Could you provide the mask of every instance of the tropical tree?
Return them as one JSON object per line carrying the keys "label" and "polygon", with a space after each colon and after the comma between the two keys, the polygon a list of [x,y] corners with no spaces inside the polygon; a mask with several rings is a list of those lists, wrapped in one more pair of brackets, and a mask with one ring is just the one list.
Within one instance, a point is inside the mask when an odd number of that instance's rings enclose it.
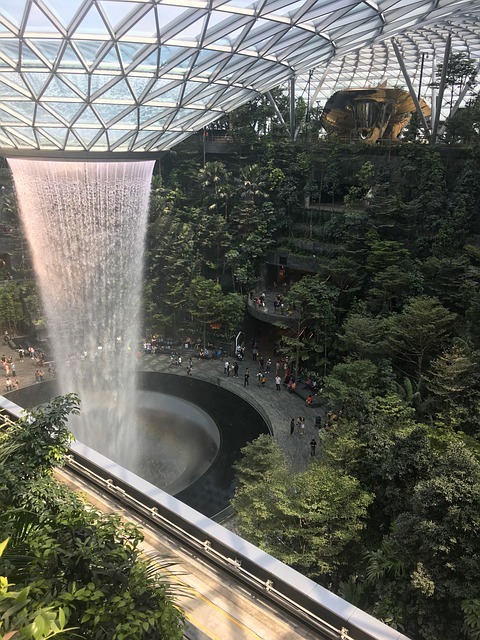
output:
{"label": "tropical tree", "polygon": [[[298,375],[301,359],[306,360],[310,359],[317,353],[321,354],[323,367],[326,367],[328,355],[328,347],[334,336],[335,322],[334,303],[338,294],[319,274],[311,276],[305,276],[291,286],[285,301],[290,314],[287,327],[295,326],[293,336],[285,335],[282,339],[282,344],[288,349],[294,363],[295,371]],[[282,318],[277,322],[282,326]],[[311,364],[316,365],[317,361]]]}
{"label": "tropical tree", "polygon": [[188,288],[186,299],[188,311],[193,318],[199,321],[202,328],[203,338],[203,346],[205,349],[206,343],[206,329],[208,324],[218,320],[219,309],[219,305],[222,295],[222,291],[219,284],[211,280],[209,280],[201,276],[196,276],[191,282]]}
{"label": "tropical tree", "polygon": [[207,162],[203,168],[199,170],[199,175],[201,186],[205,193],[207,208],[211,211],[221,212],[226,220],[228,216],[228,200],[230,193],[230,181],[231,175],[227,170],[224,163],[217,161]]}
{"label": "tropical tree", "polygon": [[393,580],[393,575],[385,580],[379,594],[395,593],[397,603],[403,610],[407,633],[423,640],[434,637],[453,640],[463,637],[463,628],[467,625],[464,601],[471,601],[478,597],[479,583],[476,558],[480,552],[478,535],[480,499],[480,462],[461,442],[453,442],[432,467],[430,476],[418,482],[412,495],[408,509],[398,517],[389,539],[392,545],[394,557],[405,566],[405,577],[401,580]]}
{"label": "tropical tree", "polygon": [[456,316],[444,307],[437,298],[425,296],[411,298],[400,314],[393,314],[388,318],[387,327],[388,342],[392,350],[396,355],[399,361],[413,367],[413,374],[418,386],[428,363],[428,358],[441,350],[443,341],[451,330]]}
{"label": "tropical tree", "polygon": [[272,440],[268,443],[265,435],[241,450],[244,456],[237,466],[238,478],[238,487],[232,503],[234,507],[242,534],[266,551],[288,564],[301,570],[308,575],[328,582],[331,572],[343,566],[350,547],[358,544],[360,533],[364,526],[366,510],[371,498],[353,477],[342,474],[330,467],[312,463],[304,473],[289,474],[283,457]]}

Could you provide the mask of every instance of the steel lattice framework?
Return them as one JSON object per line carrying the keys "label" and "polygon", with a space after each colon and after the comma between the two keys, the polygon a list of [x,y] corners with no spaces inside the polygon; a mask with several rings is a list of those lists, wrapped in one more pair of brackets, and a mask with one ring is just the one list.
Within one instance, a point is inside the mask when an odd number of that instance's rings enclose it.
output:
{"label": "steel lattice framework", "polygon": [[401,75],[390,42],[394,36],[414,80],[418,76],[421,54],[428,54],[432,67],[435,53],[439,56],[447,33],[452,34],[453,49],[480,58],[480,0],[215,0],[2,0],[0,11],[0,146],[5,152],[66,151],[155,151],[167,149],[250,99],[295,77],[308,88],[310,102],[322,100],[337,88],[383,82],[395,83]]}

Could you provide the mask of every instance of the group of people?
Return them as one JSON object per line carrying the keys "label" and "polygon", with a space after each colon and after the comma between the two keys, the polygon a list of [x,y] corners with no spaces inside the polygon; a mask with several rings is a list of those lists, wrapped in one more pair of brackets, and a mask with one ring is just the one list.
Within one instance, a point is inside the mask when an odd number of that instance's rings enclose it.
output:
{"label": "group of people", "polygon": [[238,378],[238,374],[239,368],[238,362],[234,361],[236,362],[231,363],[227,360],[225,360],[224,363],[224,376],[225,374],[229,378],[231,374],[233,378]]}
{"label": "group of people", "polygon": [[[305,433],[305,417],[300,416],[296,419],[292,417],[290,424],[290,435],[294,435],[294,432],[304,437]],[[310,442],[310,455],[315,457],[316,453],[317,442],[314,436]]]}

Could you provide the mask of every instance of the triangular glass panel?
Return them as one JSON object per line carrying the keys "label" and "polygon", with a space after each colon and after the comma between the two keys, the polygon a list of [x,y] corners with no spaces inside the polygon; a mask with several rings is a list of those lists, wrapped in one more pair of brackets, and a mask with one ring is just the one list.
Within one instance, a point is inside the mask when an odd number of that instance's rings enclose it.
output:
{"label": "triangular glass panel", "polygon": [[128,85],[126,81],[121,77],[119,77],[117,83],[115,84],[104,93],[102,95],[103,99],[116,100],[133,100],[133,98]]}
{"label": "triangular glass panel", "polygon": [[176,86],[172,86],[169,90],[164,91],[159,95],[152,98],[148,100],[148,104],[153,103],[166,103],[172,106],[178,104],[180,97],[182,88],[181,84]]}
{"label": "triangular glass panel", "polygon": [[20,91],[15,88],[10,86],[11,85],[5,84],[0,78],[0,99],[5,99],[5,98],[25,96],[25,93]]}
{"label": "triangular glass panel", "polygon": [[10,128],[9,132],[11,137],[14,142],[15,147],[19,149],[37,149],[37,141],[33,142],[24,138],[20,135],[16,135],[16,131]]}
{"label": "triangular glass panel", "polygon": [[206,17],[202,15],[202,17],[194,21],[187,26],[178,31],[174,38],[181,40],[190,40],[198,42],[203,34]]}
{"label": "triangular glass panel", "polygon": [[0,124],[3,125],[14,123],[19,124],[24,124],[23,120],[20,119],[15,115],[11,113],[7,110],[0,106]]}
{"label": "triangular glass panel", "polygon": [[117,44],[120,54],[123,65],[126,68],[130,66],[135,60],[135,58],[141,57],[141,53],[146,47],[146,45],[142,43],[136,43],[118,42]]}
{"label": "triangular glass panel", "polygon": [[187,120],[191,118],[192,112],[192,110],[183,108],[178,110],[171,124],[175,126],[177,126],[182,122]]}
{"label": "triangular glass panel", "polygon": [[75,30],[73,37],[74,41],[76,33],[83,34],[100,34],[111,37],[101,15],[96,6],[92,3],[87,13]]}
{"label": "triangular glass panel", "polygon": [[[122,37],[128,40],[129,36],[136,40],[140,37],[153,38],[157,39],[156,22],[155,14],[153,10],[151,10],[146,14],[126,32],[121,31]],[[158,9],[160,5],[156,5]]]}
{"label": "triangular glass panel", "polygon": [[215,6],[221,6],[226,9],[231,8],[229,7],[236,8],[247,8],[254,9],[257,3],[256,0],[232,0],[229,2],[217,2]]}
{"label": "triangular glass panel", "polygon": [[48,106],[56,113],[66,121],[69,123],[73,121],[80,108],[83,107],[83,103],[77,102],[78,103],[64,102],[48,102]]}
{"label": "triangular glass panel", "polygon": [[105,46],[105,42],[100,40],[90,41],[83,41],[77,40],[73,42],[75,47],[78,50],[85,64],[89,67],[93,65],[97,61],[98,51]]}
{"label": "triangular glass panel", "polygon": [[[120,139],[114,142],[110,141],[110,148],[115,151],[124,151],[130,149],[134,136],[133,132],[128,133],[128,134],[124,131],[122,131],[122,135]],[[107,135],[108,135],[112,132],[108,130]]]}
{"label": "triangular glass panel", "polygon": [[[192,50],[181,47],[178,47],[169,45],[161,46],[160,59],[160,66],[163,67],[168,65],[169,67],[174,65],[177,68],[187,68],[189,65],[189,60],[192,55]],[[162,68],[161,71],[165,71]]]}
{"label": "triangular glass panel", "polygon": [[49,73],[35,72],[37,73],[25,73],[24,75],[25,79],[31,88],[33,93],[37,96],[41,93],[45,85],[52,75]]}
{"label": "triangular glass panel", "polygon": [[35,121],[36,125],[42,126],[46,124],[64,124],[53,115],[39,104],[38,103],[35,117]]}
{"label": "triangular glass panel", "polygon": [[122,65],[121,61],[118,56],[116,47],[112,45],[108,51],[102,51],[102,58],[100,62],[96,64],[96,68],[100,69],[109,70],[114,70],[116,71],[121,69]]}
{"label": "triangular glass panel", "polygon": [[183,100],[187,99],[188,100],[190,95],[198,93],[200,89],[204,86],[204,83],[192,82],[193,81],[188,81],[184,83],[184,85]]}
{"label": "triangular glass panel", "polygon": [[68,136],[66,140],[65,147],[68,151],[68,149],[73,149],[77,150],[80,148],[84,148],[82,144],[79,141],[72,130],[68,132]]}
{"label": "triangular glass panel", "polygon": [[30,32],[47,34],[55,33],[59,34],[58,30],[48,17],[40,9],[35,3],[31,3],[26,23],[25,30],[26,34]]}
{"label": "triangular glass panel", "polygon": [[[152,72],[156,73],[158,69],[159,65],[159,60],[160,54],[159,48],[154,48],[156,49],[143,59],[141,54],[139,53],[131,63],[130,70],[134,69],[140,72]],[[144,45],[141,46],[145,49]]]}
{"label": "triangular glass panel", "polygon": [[157,6],[157,12],[159,25],[159,29],[160,37],[162,38],[164,33],[167,31],[168,26],[186,12],[185,8],[159,4]]}
{"label": "triangular glass panel", "polygon": [[63,42],[59,39],[47,39],[33,38],[35,39],[30,39],[31,45],[52,64],[56,61],[60,47]]}
{"label": "triangular glass panel", "polygon": [[212,38],[208,32],[207,37],[209,44],[215,44],[221,46],[233,47],[235,43],[243,32],[246,26],[243,26],[230,30],[226,32],[222,31],[218,33],[214,40]]}
{"label": "triangular glass panel", "polygon": [[158,135],[158,132],[146,131],[140,131],[137,135],[134,143],[134,147],[133,148],[135,149],[143,143],[143,144],[150,139]]}
{"label": "triangular glass panel", "polygon": [[90,78],[90,98],[95,99],[102,96],[102,93],[105,86],[112,81],[117,81],[120,77],[117,75],[109,75],[97,74],[93,73]]}
{"label": "triangular glass panel", "polygon": [[148,121],[149,125],[162,126],[170,117],[170,115],[165,115],[165,109],[161,107],[141,106],[139,110],[140,128],[142,128]]}
{"label": "triangular glass panel", "polygon": [[21,50],[21,63],[23,67],[30,68],[42,68],[46,70],[48,69],[44,61],[43,61],[38,57],[37,53],[32,50],[24,41]]}
{"label": "triangular glass panel", "polygon": [[94,144],[89,145],[89,150],[96,150],[100,151],[107,150],[109,149],[109,145],[107,137],[105,131],[99,138],[95,140]]}
{"label": "triangular glass panel", "polygon": [[70,43],[67,43],[63,52],[61,60],[59,62],[59,68],[67,67],[68,69],[72,69],[78,68],[84,70],[86,67],[82,62],[75,49]]}
{"label": "triangular glass panel", "polygon": [[23,18],[25,7],[24,3],[15,1],[16,0],[11,0],[8,3],[8,7],[6,1],[2,2],[2,13],[6,19],[13,23],[16,27],[20,27],[21,22]]}
{"label": "triangular glass panel", "polygon": [[66,29],[68,27],[71,21],[77,12],[78,8],[78,3],[74,2],[69,2],[65,0],[48,0],[47,4],[52,13]]}
{"label": "triangular glass panel", "polygon": [[47,87],[43,93],[42,97],[51,97],[60,99],[65,98],[70,98],[78,100],[78,97],[72,89],[63,82],[61,80],[59,76],[55,75],[51,80]]}
{"label": "triangular glass panel", "polygon": [[15,63],[19,60],[19,41],[16,39],[0,39],[0,52],[5,56],[10,59]]}
{"label": "triangular glass panel", "polygon": [[12,131],[22,136],[28,140],[35,145],[37,144],[37,141],[35,137],[33,128],[29,127],[15,127]]}
{"label": "triangular glass panel", "polygon": [[115,126],[121,128],[119,127],[130,128],[136,128],[138,125],[138,114],[136,109],[126,115],[121,119],[115,122]]}
{"label": "triangular glass panel", "polygon": [[108,129],[107,131],[107,135],[109,142],[109,148],[113,147],[116,143],[126,136],[130,137],[132,133],[126,132],[123,128],[122,130]]}
{"label": "triangular glass panel", "polygon": [[126,2],[111,0],[106,1],[100,0],[98,4],[103,9],[104,13],[107,17],[109,23],[114,31],[117,31],[118,27],[128,15],[134,13],[137,9],[137,4],[135,3]]}
{"label": "triangular glass panel", "polygon": [[129,107],[125,105],[113,104],[105,104],[93,103],[93,106],[96,112],[105,124],[107,125]]}
{"label": "triangular glass panel", "polygon": [[81,114],[75,121],[75,129],[80,125],[84,125],[89,124],[98,126],[100,129],[101,125],[96,115],[88,105]]}
{"label": "triangular glass panel", "polygon": [[143,78],[131,76],[127,76],[127,81],[135,97],[139,99],[144,91],[151,81],[151,78]]}
{"label": "triangular glass panel", "polygon": [[85,73],[62,73],[61,76],[71,85],[76,89],[81,96],[85,98],[89,92],[89,83],[88,85],[89,76]]}
{"label": "triangular glass panel", "polygon": [[87,147],[90,142],[95,138],[99,131],[98,129],[87,129],[83,128],[75,127],[74,131],[76,135],[83,144]]}
{"label": "triangular glass panel", "polygon": [[65,127],[42,127],[41,129],[44,133],[57,142],[62,148],[65,142],[65,139],[69,130]]}
{"label": "triangular glass panel", "polygon": [[32,123],[34,115],[36,104],[32,101],[16,101],[13,103],[11,103],[12,108],[20,115],[24,116],[26,118]]}
{"label": "triangular glass panel", "polygon": [[149,140],[145,146],[145,151],[149,152],[150,151],[155,150],[159,148],[159,142],[162,140],[163,134],[160,134],[156,136],[158,137],[152,138],[154,139]]}
{"label": "triangular glass panel", "polygon": [[54,148],[56,149],[60,148],[58,144],[54,144],[51,140],[37,130],[36,129],[36,134],[38,146],[41,149],[46,149],[44,148],[50,149]]}

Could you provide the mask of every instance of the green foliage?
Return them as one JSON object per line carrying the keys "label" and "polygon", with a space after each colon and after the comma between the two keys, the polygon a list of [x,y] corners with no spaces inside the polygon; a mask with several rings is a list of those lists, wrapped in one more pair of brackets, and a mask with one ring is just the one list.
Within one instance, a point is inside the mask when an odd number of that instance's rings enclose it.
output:
{"label": "green foliage", "polygon": [[0,287],[0,328],[2,331],[7,330],[15,335],[19,328],[25,325],[26,320],[18,289],[14,283],[8,283]]}
{"label": "green foliage", "polygon": [[451,313],[434,297],[421,296],[410,299],[400,314],[395,314],[389,317],[387,326],[388,336],[388,342],[392,350],[402,362],[411,367],[418,385],[428,363],[428,358],[438,350],[442,343],[442,339],[446,337],[451,329],[456,315]]}
{"label": "green foliage", "polygon": [[352,416],[361,415],[365,410],[368,400],[375,394],[378,371],[377,366],[371,361],[367,359],[363,360],[349,360],[349,361],[335,365],[331,372],[324,381],[324,387],[323,394],[329,403],[333,406],[337,406],[342,409],[346,416]]}
{"label": "green foliage", "polygon": [[239,475],[239,483],[233,502],[240,530],[246,537],[272,555],[314,577],[326,575],[334,569],[344,565],[347,552],[359,542],[359,533],[363,529],[366,510],[372,498],[362,490],[354,478],[328,466],[313,464],[303,473],[289,474],[284,460],[273,440],[268,441],[266,436],[262,436],[243,450],[244,456],[237,468]]}
{"label": "green foliage", "polygon": [[[78,399],[72,394],[53,400],[13,426],[4,426],[0,434],[0,475],[2,516],[0,520],[0,540],[10,540],[10,550],[0,558],[0,630],[5,638],[46,639],[56,636],[68,638],[77,637],[70,629],[79,629],[82,638],[89,640],[153,640],[182,638],[182,616],[172,601],[173,591],[140,555],[141,532],[134,526],[121,520],[119,516],[101,514],[54,480],[51,473],[52,467],[62,463],[71,437],[66,427],[68,414],[78,412]],[[167,565],[163,560],[155,563],[159,569]]]}

